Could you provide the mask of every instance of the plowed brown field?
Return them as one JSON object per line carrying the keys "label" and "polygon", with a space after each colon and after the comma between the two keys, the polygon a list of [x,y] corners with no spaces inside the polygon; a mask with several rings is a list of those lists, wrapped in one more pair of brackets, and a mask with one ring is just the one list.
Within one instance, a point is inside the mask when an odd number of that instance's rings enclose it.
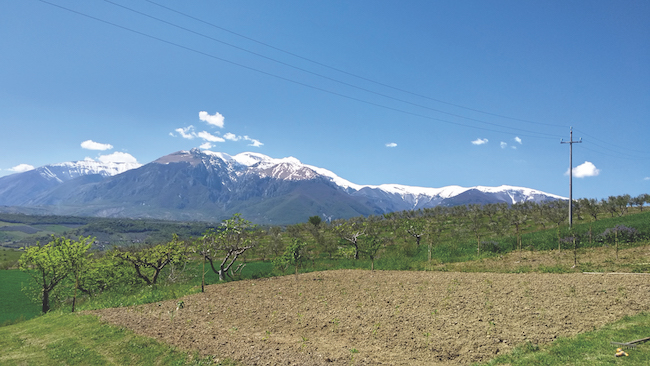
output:
{"label": "plowed brown field", "polygon": [[340,270],[301,274],[297,281],[295,276],[234,282],[208,286],[205,292],[170,301],[126,308],[106,309],[95,311],[104,321],[132,329],[137,333],[153,337],[186,350],[198,350],[201,354],[231,358],[250,365],[447,365],[485,361],[522,343],[529,341],[535,344],[550,342],[557,337],[574,335],[650,308],[650,276],[635,274],[516,274]]}

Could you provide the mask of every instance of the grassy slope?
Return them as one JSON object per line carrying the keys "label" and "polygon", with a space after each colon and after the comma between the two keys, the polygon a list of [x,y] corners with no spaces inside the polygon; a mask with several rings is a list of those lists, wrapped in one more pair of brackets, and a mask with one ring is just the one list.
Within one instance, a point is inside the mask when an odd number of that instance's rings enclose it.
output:
{"label": "grassy slope", "polygon": [[38,304],[31,300],[21,291],[22,285],[31,280],[27,273],[17,270],[0,270],[0,325],[20,319],[30,319],[39,315],[41,310]]}
{"label": "grassy slope", "polygon": [[212,358],[202,358],[193,353],[187,353],[159,343],[149,338],[138,336],[123,328],[117,328],[100,323],[95,316],[65,314],[58,312],[53,312],[32,320],[0,328],[0,365],[51,365],[55,364],[76,365],[204,365],[213,364]]}
{"label": "grassy slope", "polygon": [[615,355],[617,347],[609,342],[627,342],[648,337],[650,333],[650,314],[644,313],[632,317],[628,317],[595,331],[587,332],[571,338],[560,338],[551,344],[539,347],[531,344],[521,345],[509,354],[500,356],[485,364],[490,366],[499,365],[508,365],[512,366],[525,365],[610,365],[614,364],[637,365],[650,365],[650,344],[641,344],[635,349],[624,349],[630,356],[617,358]]}
{"label": "grassy slope", "polygon": [[18,250],[10,249],[6,249],[2,248],[0,251],[0,269],[16,268],[18,264],[18,260],[23,252]]}

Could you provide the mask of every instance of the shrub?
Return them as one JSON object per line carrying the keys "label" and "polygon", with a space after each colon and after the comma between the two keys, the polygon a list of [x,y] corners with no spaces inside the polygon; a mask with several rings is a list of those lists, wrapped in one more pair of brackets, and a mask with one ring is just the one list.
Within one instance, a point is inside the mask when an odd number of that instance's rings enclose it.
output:
{"label": "shrub", "polygon": [[500,253],[502,252],[502,248],[500,244],[498,242],[494,241],[482,241],[481,243],[481,247],[482,251],[496,253]]}
{"label": "shrub", "polygon": [[599,235],[599,241],[607,243],[614,243],[617,237],[619,242],[630,243],[640,239],[639,231],[634,228],[623,225],[618,225],[612,228],[607,228],[604,232]]}

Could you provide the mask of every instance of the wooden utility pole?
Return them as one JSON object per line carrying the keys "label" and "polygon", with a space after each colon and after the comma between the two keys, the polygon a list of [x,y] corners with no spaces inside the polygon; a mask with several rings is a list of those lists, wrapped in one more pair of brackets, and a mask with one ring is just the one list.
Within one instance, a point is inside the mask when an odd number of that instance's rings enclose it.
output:
{"label": "wooden utility pole", "polygon": [[581,137],[579,141],[573,141],[572,126],[570,129],[570,140],[566,142],[562,140],[561,139],[561,144],[569,144],[570,146],[570,166],[569,171],[570,179],[569,210],[569,228],[573,227],[572,226],[572,208],[573,204],[572,193],[572,178],[573,174],[572,169],[573,169],[572,160],[572,145],[575,143],[579,143],[583,142]]}

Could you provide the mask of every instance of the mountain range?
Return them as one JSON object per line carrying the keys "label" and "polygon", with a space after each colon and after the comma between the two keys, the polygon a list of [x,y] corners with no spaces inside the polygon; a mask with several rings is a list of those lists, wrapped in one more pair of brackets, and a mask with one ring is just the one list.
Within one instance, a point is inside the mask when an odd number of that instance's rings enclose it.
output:
{"label": "mountain range", "polygon": [[193,149],[169,154],[145,165],[124,163],[103,163],[89,159],[82,161],[48,165],[26,172],[0,177],[0,204],[6,210],[46,214],[111,217],[152,218],[189,221],[193,220],[218,221],[237,213],[258,224],[288,224],[306,221],[308,217],[317,215],[327,220],[381,214],[396,211],[467,204],[512,203],[527,201],[539,202],[566,198],[528,188],[508,186],[492,187],[471,187],[449,186],[441,188],[417,187],[393,184],[371,185],[360,185],[349,182],[326,169],[304,164],[292,157],[277,159],[258,153],[244,152],[233,156],[206,150]]}

